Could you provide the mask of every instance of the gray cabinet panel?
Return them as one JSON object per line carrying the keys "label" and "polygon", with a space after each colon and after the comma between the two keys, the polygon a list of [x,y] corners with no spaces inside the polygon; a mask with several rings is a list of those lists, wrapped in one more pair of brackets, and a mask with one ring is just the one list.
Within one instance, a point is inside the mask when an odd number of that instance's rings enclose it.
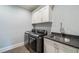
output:
{"label": "gray cabinet panel", "polygon": [[70,46],[59,43],[48,39],[44,38],[44,52],[47,53],[78,53],[78,49]]}
{"label": "gray cabinet panel", "polygon": [[56,53],[57,51],[55,42],[52,41],[45,38],[44,41],[44,53]]}

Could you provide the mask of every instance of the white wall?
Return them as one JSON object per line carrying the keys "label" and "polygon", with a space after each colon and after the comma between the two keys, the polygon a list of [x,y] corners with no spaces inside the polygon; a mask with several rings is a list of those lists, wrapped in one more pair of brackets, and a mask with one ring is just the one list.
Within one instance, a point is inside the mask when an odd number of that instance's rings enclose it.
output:
{"label": "white wall", "polygon": [[[52,21],[53,19],[54,23],[57,22],[57,25],[55,26],[59,26],[55,28],[59,29],[60,27],[60,22],[63,22],[63,26],[66,34],[67,33],[68,34],[79,35],[79,5],[69,5],[71,6],[67,5],[58,5],[54,6],[54,7],[52,15],[53,13],[52,17],[53,17]],[[54,29],[53,30],[53,26],[52,27],[52,31],[51,29],[52,33]],[[52,23],[52,25],[53,25],[53,24]],[[55,29],[55,31],[56,31],[56,30]],[[59,30],[58,31],[59,33]]]}
{"label": "white wall", "polygon": [[14,6],[0,6],[0,48],[2,48],[15,44],[19,43],[24,41],[24,32],[32,29],[32,25],[30,24],[32,24],[31,19],[31,12],[27,11],[29,10],[22,9],[18,7]]}

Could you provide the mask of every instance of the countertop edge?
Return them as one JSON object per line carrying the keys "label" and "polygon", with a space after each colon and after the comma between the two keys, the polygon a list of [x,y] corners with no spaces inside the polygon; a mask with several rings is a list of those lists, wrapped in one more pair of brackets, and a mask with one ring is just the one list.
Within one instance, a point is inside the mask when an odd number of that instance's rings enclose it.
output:
{"label": "countertop edge", "polygon": [[44,38],[46,38],[53,41],[66,45],[79,49],[79,47],[73,46],[73,45],[62,42],[49,38],[45,36]]}

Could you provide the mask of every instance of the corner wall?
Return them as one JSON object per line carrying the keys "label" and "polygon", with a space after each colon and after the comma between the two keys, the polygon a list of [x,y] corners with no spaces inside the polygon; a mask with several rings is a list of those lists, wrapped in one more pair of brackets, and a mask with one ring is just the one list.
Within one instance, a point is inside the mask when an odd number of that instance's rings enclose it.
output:
{"label": "corner wall", "polygon": [[0,6],[0,49],[3,48],[4,48],[8,46],[14,45],[19,43],[24,42],[24,32],[27,31],[31,30],[32,28],[31,14],[31,12],[27,10],[14,6],[9,6],[5,5],[7,6]]}

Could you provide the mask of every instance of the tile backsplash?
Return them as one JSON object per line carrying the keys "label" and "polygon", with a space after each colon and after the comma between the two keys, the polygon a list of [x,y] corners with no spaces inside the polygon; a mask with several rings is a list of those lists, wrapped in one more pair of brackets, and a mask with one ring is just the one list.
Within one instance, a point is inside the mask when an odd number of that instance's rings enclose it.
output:
{"label": "tile backsplash", "polygon": [[41,29],[49,31],[48,32],[48,34],[50,34],[52,25],[52,23],[48,22],[49,23],[45,23],[35,24],[32,26],[36,29]]}

